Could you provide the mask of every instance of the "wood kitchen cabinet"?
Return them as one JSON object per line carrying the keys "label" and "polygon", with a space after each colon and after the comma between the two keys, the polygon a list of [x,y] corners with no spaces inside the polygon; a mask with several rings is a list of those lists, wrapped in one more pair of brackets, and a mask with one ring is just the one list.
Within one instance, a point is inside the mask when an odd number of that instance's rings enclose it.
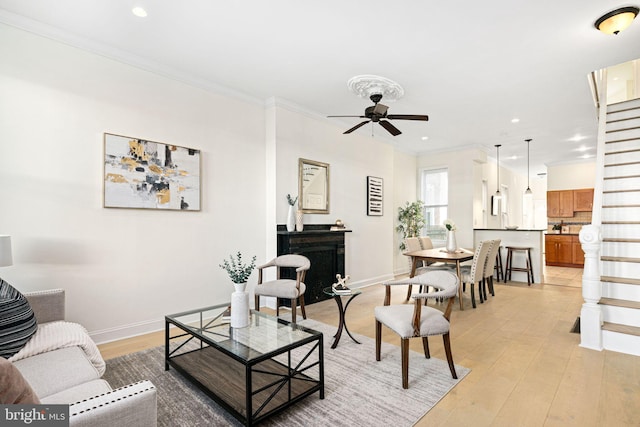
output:
{"label": "wood kitchen cabinet", "polygon": [[574,197],[573,190],[562,190],[558,191],[547,191],[547,216],[555,218],[562,217],[573,217],[574,213],[573,205],[574,201]]}
{"label": "wood kitchen cabinet", "polygon": [[588,212],[592,211],[593,203],[594,189],[590,188],[586,189],[573,190],[573,210],[576,212],[581,212],[585,211]]}
{"label": "wood kitchen cabinet", "polygon": [[578,236],[574,235],[545,235],[545,259],[546,265],[552,266],[575,267],[582,267],[584,264],[584,256]]}

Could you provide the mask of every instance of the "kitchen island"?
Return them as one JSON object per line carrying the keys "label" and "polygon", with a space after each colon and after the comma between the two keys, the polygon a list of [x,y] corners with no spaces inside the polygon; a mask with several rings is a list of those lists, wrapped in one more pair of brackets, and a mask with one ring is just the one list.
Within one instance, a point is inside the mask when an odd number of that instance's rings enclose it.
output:
{"label": "kitchen island", "polygon": [[[544,283],[543,269],[544,237],[547,229],[518,229],[514,230],[500,229],[484,229],[476,228],[474,231],[474,248],[482,241],[489,240],[500,239],[502,261],[506,270],[506,246],[531,247],[532,266],[534,278],[534,283]],[[513,267],[524,267],[526,264],[524,252],[518,251],[513,253]],[[527,282],[527,272],[512,271],[512,281]]]}

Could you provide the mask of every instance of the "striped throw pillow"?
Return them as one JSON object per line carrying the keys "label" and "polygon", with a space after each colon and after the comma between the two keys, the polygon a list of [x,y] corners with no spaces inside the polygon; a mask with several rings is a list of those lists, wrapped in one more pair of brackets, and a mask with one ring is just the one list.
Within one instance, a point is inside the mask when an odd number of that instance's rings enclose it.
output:
{"label": "striped throw pillow", "polygon": [[37,323],[33,311],[26,298],[17,290],[0,278],[0,357],[9,358],[20,350],[37,330]]}

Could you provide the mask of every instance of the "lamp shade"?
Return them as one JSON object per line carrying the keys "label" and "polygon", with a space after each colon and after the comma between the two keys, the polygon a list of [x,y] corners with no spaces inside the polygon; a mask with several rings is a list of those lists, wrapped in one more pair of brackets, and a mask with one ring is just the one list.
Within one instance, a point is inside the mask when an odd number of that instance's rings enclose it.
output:
{"label": "lamp shade", "polygon": [[594,24],[596,28],[606,34],[617,34],[630,26],[632,22],[638,14],[640,9],[636,7],[625,7],[623,8],[617,9],[606,14],[599,18]]}
{"label": "lamp shade", "polygon": [[13,264],[12,258],[11,241],[11,237],[7,235],[0,235],[0,267],[9,266]]}

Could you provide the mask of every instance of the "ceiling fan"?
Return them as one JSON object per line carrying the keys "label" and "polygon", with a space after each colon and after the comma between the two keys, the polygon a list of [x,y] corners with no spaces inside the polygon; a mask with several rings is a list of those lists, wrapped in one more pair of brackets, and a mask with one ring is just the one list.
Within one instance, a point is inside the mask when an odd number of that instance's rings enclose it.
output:
{"label": "ceiling fan", "polygon": [[388,106],[379,103],[382,98],[382,94],[374,93],[369,96],[374,105],[370,106],[365,109],[364,115],[358,116],[327,116],[331,118],[336,117],[355,117],[368,119],[345,131],[344,134],[348,134],[356,130],[369,122],[377,122],[391,134],[394,136],[400,135],[402,132],[387,120],[407,120],[428,121],[428,115],[387,114]]}

